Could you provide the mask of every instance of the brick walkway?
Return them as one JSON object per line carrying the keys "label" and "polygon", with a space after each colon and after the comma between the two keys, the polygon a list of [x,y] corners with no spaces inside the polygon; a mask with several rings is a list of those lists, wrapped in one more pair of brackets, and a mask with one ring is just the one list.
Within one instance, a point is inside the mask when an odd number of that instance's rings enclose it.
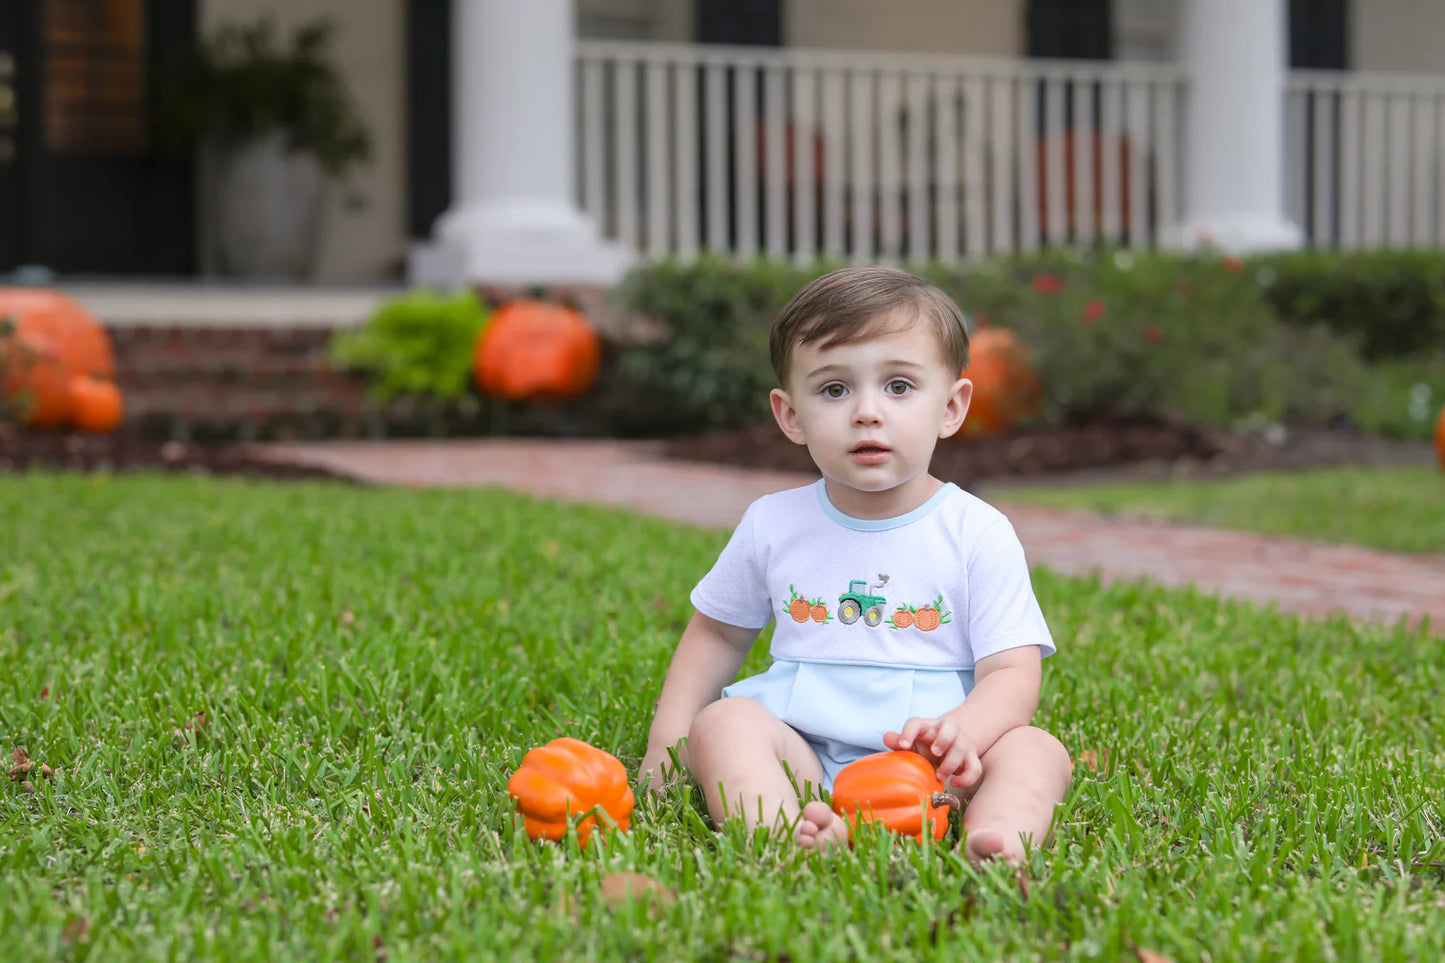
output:
{"label": "brick walkway", "polygon": [[[1165,585],[1195,584],[1200,589],[1310,615],[1343,613],[1355,618],[1416,621],[1426,615],[1437,634],[1445,627],[1445,556],[1414,556],[1189,526],[1001,504],[1015,526],[1031,563],[1070,575],[1097,574],[1106,580],[1147,578]],[[751,501],[762,494],[813,481],[816,475],[755,471],[663,459],[654,442],[472,440],[259,445],[267,457],[317,464],[367,482],[419,486],[497,485],[545,496],[624,507],[686,523],[719,528],[731,528]]]}

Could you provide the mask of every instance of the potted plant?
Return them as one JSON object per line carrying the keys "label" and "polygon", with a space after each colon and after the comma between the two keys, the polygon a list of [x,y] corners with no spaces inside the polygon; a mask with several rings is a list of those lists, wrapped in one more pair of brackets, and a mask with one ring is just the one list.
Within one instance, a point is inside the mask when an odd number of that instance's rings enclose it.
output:
{"label": "potted plant", "polygon": [[198,43],[163,73],[157,100],[158,136],[163,143],[202,150],[202,199],[211,228],[215,267],[226,274],[299,278],[309,274],[315,262],[327,177],[340,178],[371,157],[371,137],[328,53],[333,25],[324,17],[297,27],[287,48],[279,45],[272,21],[226,26],[209,39]]}

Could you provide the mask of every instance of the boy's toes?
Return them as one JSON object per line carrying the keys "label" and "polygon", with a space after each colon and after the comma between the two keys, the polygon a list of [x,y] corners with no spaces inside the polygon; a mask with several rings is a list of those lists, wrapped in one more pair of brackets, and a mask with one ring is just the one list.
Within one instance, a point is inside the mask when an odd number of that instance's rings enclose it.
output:
{"label": "boy's toes", "polygon": [[848,830],[846,822],[836,815],[826,804],[819,801],[813,801],[805,804],[796,837],[798,844],[806,848],[822,850],[830,849],[846,844],[848,840]]}
{"label": "boy's toes", "polygon": [[997,830],[979,829],[968,832],[966,840],[966,854],[972,864],[979,865],[996,860],[1012,863],[1018,862],[1022,857],[1021,844],[1012,848],[1003,834]]}

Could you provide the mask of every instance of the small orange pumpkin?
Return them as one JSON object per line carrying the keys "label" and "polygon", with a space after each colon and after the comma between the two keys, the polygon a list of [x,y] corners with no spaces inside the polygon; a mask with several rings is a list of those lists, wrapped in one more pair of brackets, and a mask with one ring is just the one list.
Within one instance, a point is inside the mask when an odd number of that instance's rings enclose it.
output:
{"label": "small orange pumpkin", "polygon": [[928,831],[936,841],[943,838],[948,828],[948,808],[957,804],[955,797],[947,792],[933,765],[921,755],[912,751],[885,751],[866,756],[844,767],[835,778],[832,793],[832,809],[851,822],[877,822],[894,832],[914,837],[921,842]]}
{"label": "small orange pumpkin", "polygon": [[1040,408],[1042,393],[1037,377],[1029,365],[1027,350],[1009,330],[987,327],[970,336],[970,363],[963,373],[974,385],[967,417],[957,435],[987,435],[1007,430],[1022,419],[1036,414]]}
{"label": "small orange pumpkin", "polygon": [[103,433],[114,431],[124,419],[124,405],[121,393],[114,382],[85,375],[73,375],[70,382],[70,419],[80,431]]}
{"label": "small orange pumpkin", "polygon": [[57,348],[49,337],[31,332],[21,335],[16,331],[0,348],[0,393],[17,407],[20,420],[34,427],[57,427],[66,423],[71,413],[69,374]]}
{"label": "small orange pumpkin", "polygon": [[82,374],[113,380],[115,370],[114,351],[108,334],[89,310],[72,298],[48,289],[22,288],[0,288],[0,316],[10,316],[16,320],[16,338],[22,341],[33,334],[45,337],[55,346],[61,360],[72,374]]}
{"label": "small orange pumpkin", "polygon": [[[14,327],[0,347],[0,390],[7,399],[20,399],[21,416],[26,424],[38,427],[61,427],[77,417],[77,403],[83,407],[83,430],[111,430],[120,420],[120,393],[112,381],[115,371],[114,352],[108,333],[82,304],[58,292],[35,288],[0,288],[0,316],[13,320]],[[85,379],[78,389],[82,397],[76,401],[77,379]]]}
{"label": "small orange pumpkin", "polygon": [[1435,427],[1434,436],[1434,442],[1438,460],[1442,468],[1445,468],[1445,407],[1442,407],[1440,414]]}
{"label": "small orange pumpkin", "polygon": [[573,399],[586,393],[594,383],[600,366],[601,352],[599,338],[581,313],[569,307],[539,300],[518,300],[499,307],[477,339],[474,356],[474,377],[479,388],[488,395],[513,400],[532,398]]}
{"label": "small orange pumpkin", "polygon": [[607,821],[599,819],[599,811],[606,814],[619,830],[628,830],[635,801],[625,767],[616,757],[581,740],[569,737],[561,737],[526,753],[521,767],[509,779],[508,792],[515,798],[529,838],[559,841],[565,837],[570,818],[583,816],[577,827],[578,843],[585,845],[594,826],[600,831],[608,828]]}

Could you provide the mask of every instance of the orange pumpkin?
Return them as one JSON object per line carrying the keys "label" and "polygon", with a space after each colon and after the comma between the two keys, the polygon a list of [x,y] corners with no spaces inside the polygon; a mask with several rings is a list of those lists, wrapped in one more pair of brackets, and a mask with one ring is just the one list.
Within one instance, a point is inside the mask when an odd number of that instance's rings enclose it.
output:
{"label": "orange pumpkin", "polygon": [[[114,353],[109,336],[89,311],[76,301],[57,292],[33,288],[0,288],[0,316],[13,320],[14,328],[0,346],[0,388],[6,399],[18,399],[24,423],[38,427],[60,427],[75,418],[78,404],[84,407],[84,430],[111,430],[120,420],[120,393],[112,382],[115,370]],[[74,397],[77,379],[83,379],[80,402]],[[92,383],[109,386],[96,389]]]}
{"label": "orange pumpkin", "polygon": [[1442,468],[1445,468],[1445,407],[1442,407],[1440,414],[1435,427],[1434,440],[1438,460]]}
{"label": "orange pumpkin", "polygon": [[563,305],[537,300],[517,300],[499,308],[477,339],[474,356],[474,374],[478,387],[487,395],[512,400],[532,398],[575,398],[589,391],[596,378],[601,359],[600,341],[589,323],[578,311]]}
{"label": "orange pumpkin", "polygon": [[80,302],[54,291],[36,288],[0,288],[0,316],[10,316],[16,320],[16,338],[23,341],[32,334],[48,338],[59,352],[60,359],[73,374],[83,374],[113,380],[115,371],[114,353],[109,336],[93,315]]}
{"label": "orange pumpkin", "polygon": [[956,804],[955,797],[947,793],[932,764],[920,754],[910,751],[885,751],[866,756],[844,767],[835,778],[832,793],[832,809],[852,823],[878,822],[894,832],[914,837],[921,842],[928,831],[936,841],[943,838],[948,828],[948,808]]}
{"label": "orange pumpkin", "polygon": [[598,817],[603,812],[619,830],[628,830],[635,801],[625,768],[616,757],[576,738],[562,737],[528,752],[521,766],[509,780],[508,791],[515,799],[529,838],[559,841],[564,838],[571,818],[584,817],[576,824],[579,843],[585,845],[594,827],[603,830],[609,825]]}
{"label": "orange pumpkin", "polygon": [[970,406],[959,435],[987,435],[1007,430],[1020,420],[1039,412],[1042,396],[1040,384],[1029,364],[1026,347],[1019,343],[1012,332],[998,328],[984,328],[970,337],[970,363],[963,373],[973,384]]}
{"label": "orange pumpkin", "polygon": [[21,422],[38,427],[56,427],[66,423],[70,415],[70,397],[69,374],[56,347],[50,338],[30,332],[23,337],[15,333],[0,346],[0,390],[7,402],[16,405]]}
{"label": "orange pumpkin", "polygon": [[82,431],[101,433],[114,431],[122,422],[124,415],[124,403],[120,392],[114,382],[85,375],[73,375],[70,382],[70,418],[74,425]]}

